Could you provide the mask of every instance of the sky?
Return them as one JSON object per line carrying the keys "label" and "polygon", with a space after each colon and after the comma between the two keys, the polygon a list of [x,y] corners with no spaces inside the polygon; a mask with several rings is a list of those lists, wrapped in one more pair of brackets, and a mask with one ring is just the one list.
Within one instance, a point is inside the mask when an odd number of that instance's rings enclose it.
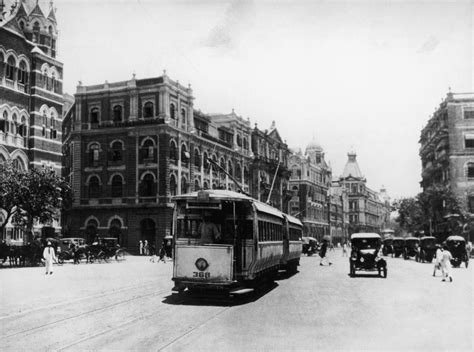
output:
{"label": "sky", "polygon": [[[160,76],[165,68],[170,78],[192,86],[195,99],[195,108],[207,113],[228,113],[232,110],[263,130],[269,128],[274,120],[279,132],[290,148],[305,148],[313,139],[324,148],[326,160],[331,163],[334,178],[342,174],[349,150],[354,150],[361,170],[370,188],[377,191],[384,185],[392,199],[413,196],[420,192],[421,168],[418,142],[421,130],[451,87],[451,92],[473,92],[473,7],[470,1],[413,1],[379,0],[375,1],[239,0],[56,0],[54,4],[59,28],[59,59],[64,62],[64,91],[74,95],[78,81],[89,85],[130,79],[135,72],[137,79]],[[40,5],[47,9],[49,1],[40,1]]]}

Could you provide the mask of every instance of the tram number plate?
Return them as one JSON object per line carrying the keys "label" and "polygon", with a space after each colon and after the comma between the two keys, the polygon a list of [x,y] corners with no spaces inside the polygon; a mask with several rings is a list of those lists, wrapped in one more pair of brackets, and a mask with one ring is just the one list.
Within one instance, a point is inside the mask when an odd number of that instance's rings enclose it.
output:
{"label": "tram number plate", "polygon": [[211,276],[209,272],[193,272],[193,277],[198,278],[210,278],[210,276]]}

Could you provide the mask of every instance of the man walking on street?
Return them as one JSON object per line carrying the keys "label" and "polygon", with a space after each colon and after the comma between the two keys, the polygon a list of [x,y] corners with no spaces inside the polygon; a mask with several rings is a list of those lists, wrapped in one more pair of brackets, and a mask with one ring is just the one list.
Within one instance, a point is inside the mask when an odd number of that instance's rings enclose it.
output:
{"label": "man walking on street", "polygon": [[52,269],[53,265],[53,261],[57,261],[55,254],[55,252],[51,245],[51,244],[50,240],[49,242],[48,240],[47,245],[44,249],[43,253],[43,257],[45,261],[45,267],[46,271],[45,273],[46,275],[51,274],[53,273]]}
{"label": "man walking on street", "polygon": [[320,266],[324,266],[323,261],[325,261],[329,264],[327,265],[332,265],[327,256],[327,252],[328,244],[326,239],[323,239],[323,241],[319,254],[321,259],[320,260]]}
{"label": "man walking on street", "polygon": [[438,247],[436,251],[435,262],[433,272],[433,276],[436,276],[437,269],[441,271],[441,263],[443,255],[443,251],[442,247],[438,245],[437,247]]}
{"label": "man walking on street", "polygon": [[441,265],[442,271],[442,277],[443,275],[442,281],[446,281],[446,278],[448,278],[451,283],[453,279],[451,275],[451,259],[453,259],[452,255],[445,245],[442,255]]}

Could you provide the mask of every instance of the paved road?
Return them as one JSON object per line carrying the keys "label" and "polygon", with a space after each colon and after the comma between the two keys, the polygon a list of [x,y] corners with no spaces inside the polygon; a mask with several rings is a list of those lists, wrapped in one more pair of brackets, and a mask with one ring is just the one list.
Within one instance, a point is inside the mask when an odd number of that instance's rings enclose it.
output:
{"label": "paved road", "polygon": [[348,261],[337,251],[330,253],[334,265],[321,267],[317,257],[303,257],[299,273],[289,278],[283,277],[265,291],[246,300],[234,303],[219,300],[207,301],[171,296],[172,263],[151,263],[145,257],[130,257],[122,263],[67,265],[56,267],[53,275],[45,276],[42,268],[0,269],[0,322],[1,326],[0,337],[2,351],[34,350],[87,350],[242,351],[387,350],[451,351],[472,350],[473,331],[472,302],[472,267],[454,269],[454,283],[442,283],[440,277],[432,278],[432,265],[388,258],[389,271],[387,280],[371,275],[348,278]]}

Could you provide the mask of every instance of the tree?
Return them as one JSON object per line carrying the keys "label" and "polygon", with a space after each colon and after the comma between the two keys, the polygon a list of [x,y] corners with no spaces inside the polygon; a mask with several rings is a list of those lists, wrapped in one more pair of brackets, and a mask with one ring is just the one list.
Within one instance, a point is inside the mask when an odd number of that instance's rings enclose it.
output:
{"label": "tree", "polygon": [[398,216],[396,219],[396,221],[402,229],[408,232],[414,233],[414,232],[423,230],[426,221],[422,207],[417,198],[412,197],[408,198],[403,198],[394,202],[394,207],[398,212]]}
{"label": "tree", "polygon": [[45,168],[39,169],[32,169],[28,171],[23,171],[15,169],[11,163],[3,164],[0,170],[0,191],[3,196],[0,202],[0,206],[8,216],[2,225],[2,231],[10,217],[15,224],[26,227],[27,233],[31,236],[33,225],[36,221],[42,224],[46,224],[58,219],[62,210],[66,205],[71,203],[72,197],[72,191],[68,183],[62,178],[55,174],[53,170]]}
{"label": "tree", "polygon": [[0,225],[0,235],[5,230],[6,225],[14,214],[17,208],[19,195],[20,184],[22,175],[24,172],[14,167],[12,161],[8,160],[0,165],[0,208],[5,216],[4,221]]}

